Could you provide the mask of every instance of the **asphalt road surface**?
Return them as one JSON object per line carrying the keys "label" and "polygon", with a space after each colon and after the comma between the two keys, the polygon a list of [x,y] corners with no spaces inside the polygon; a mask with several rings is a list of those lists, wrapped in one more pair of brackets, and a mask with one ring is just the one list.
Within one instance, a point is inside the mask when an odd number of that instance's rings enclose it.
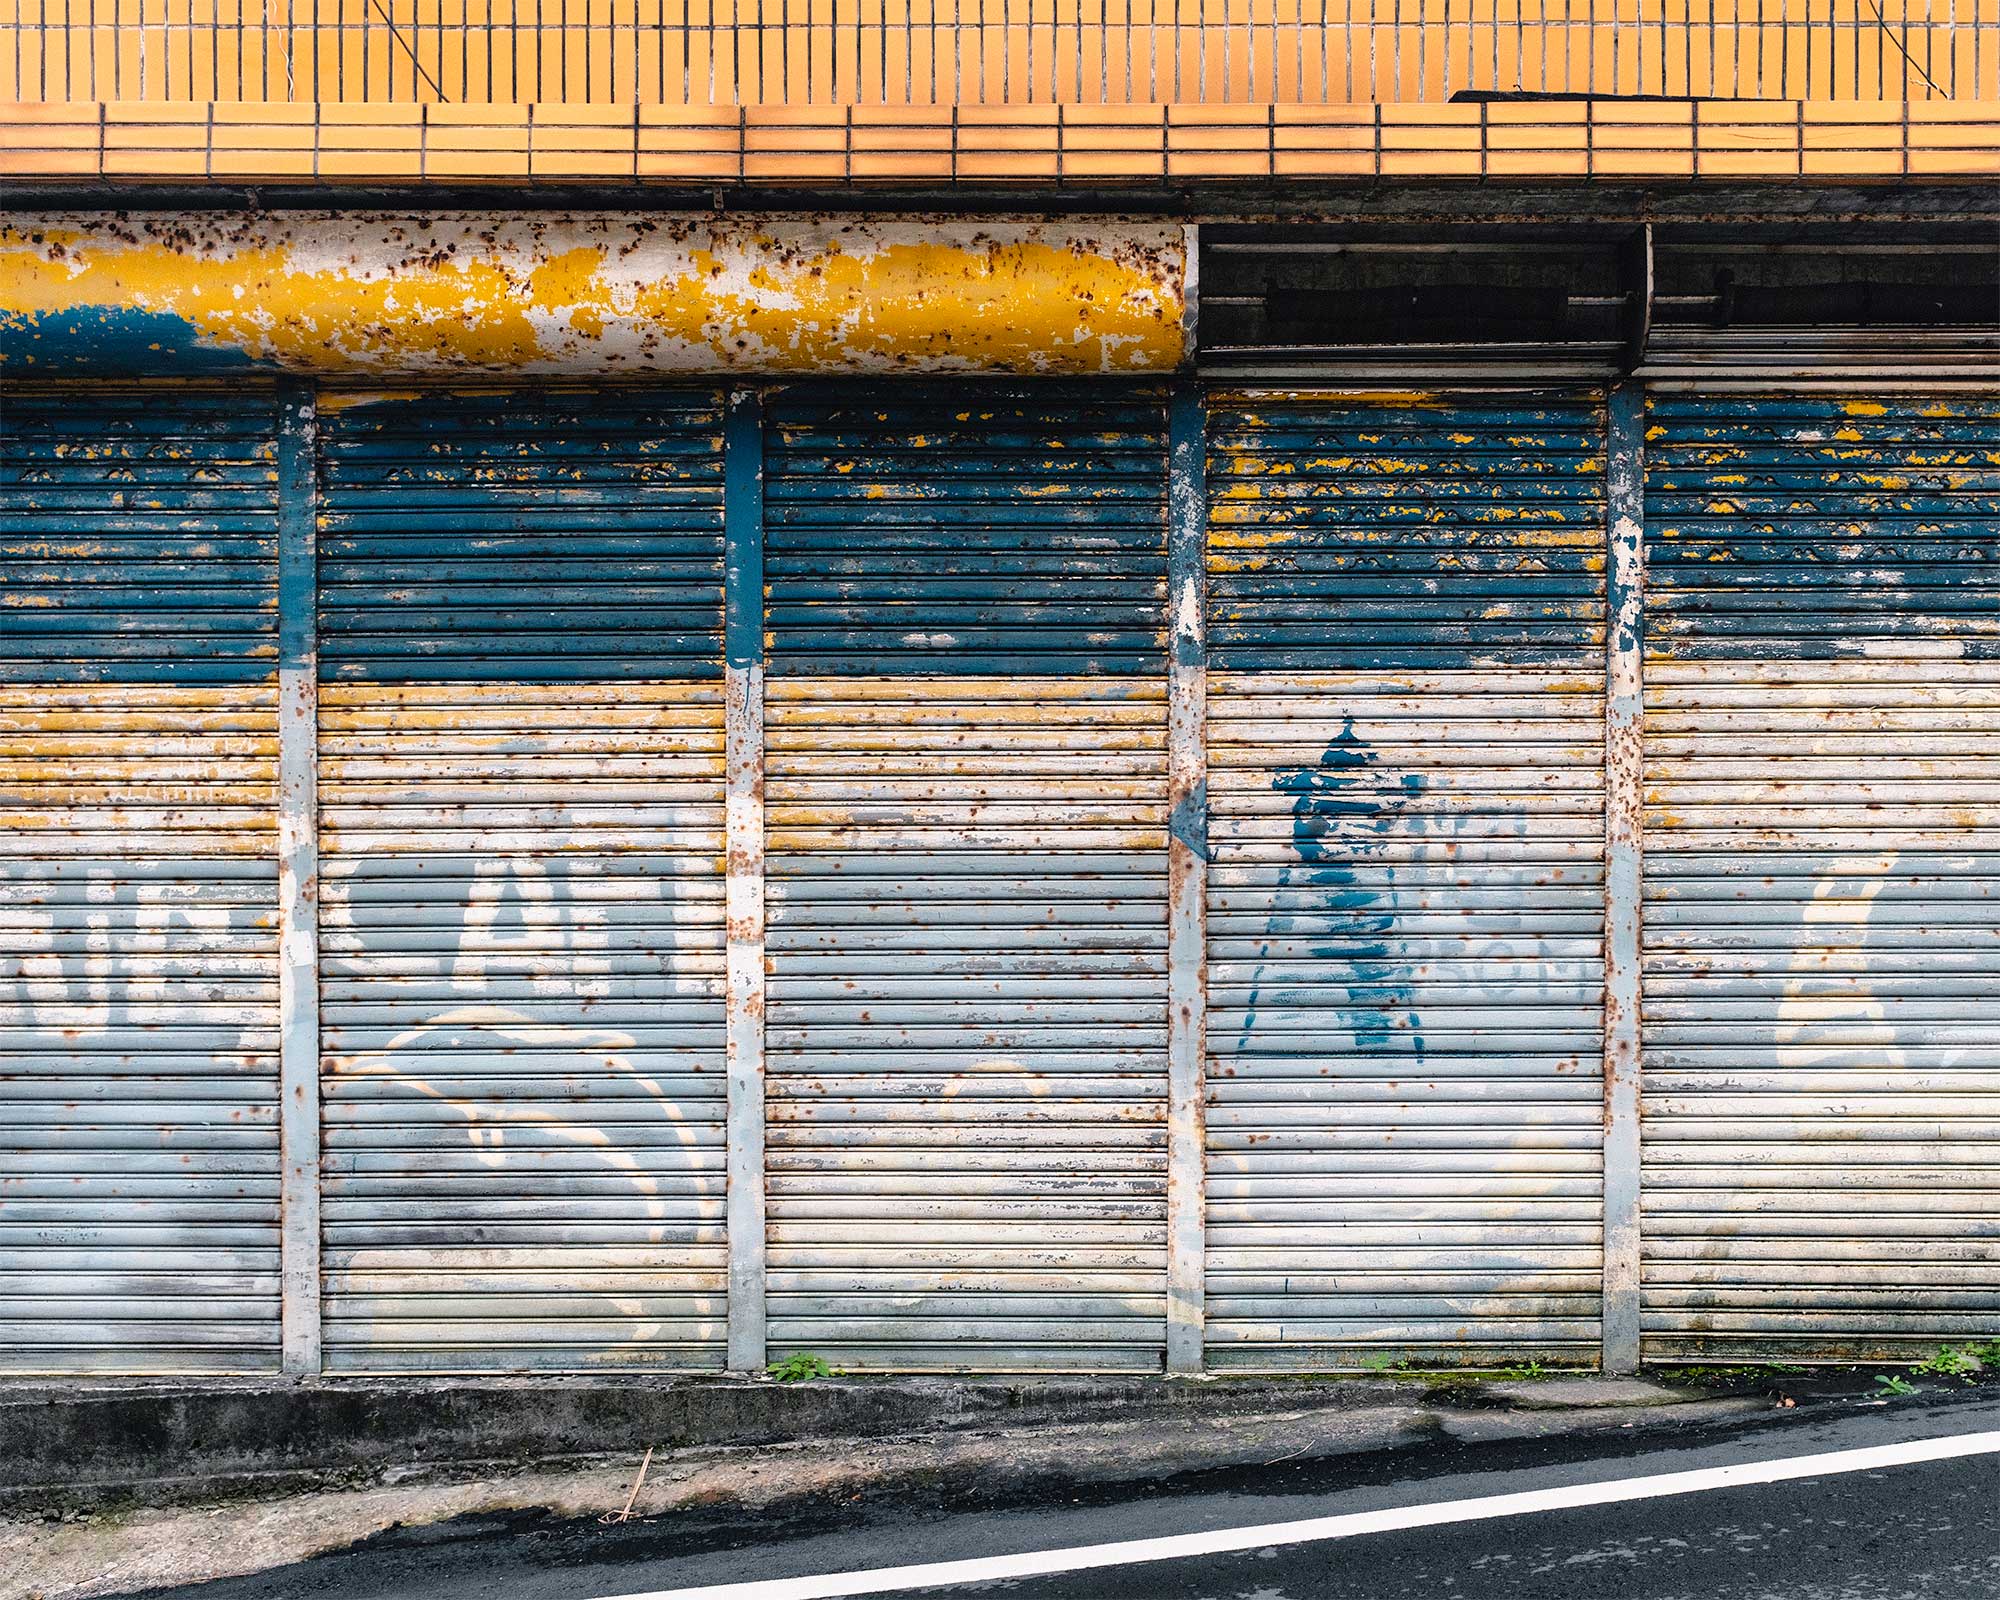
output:
{"label": "asphalt road surface", "polygon": [[480,1518],[384,1536],[356,1549],[265,1574],[169,1591],[178,1600],[471,1600],[592,1600],[749,1583],[739,1600],[788,1600],[829,1591],[810,1580],[878,1569],[1211,1533],[1274,1540],[1237,1550],[942,1587],[842,1588],[839,1593],[1056,1600],[1690,1600],[2000,1600],[2000,1453],[1817,1473],[1778,1483],[1732,1484],[1608,1504],[1556,1506],[1478,1520],[1299,1540],[1268,1525],[1370,1512],[1450,1517],[1465,1500],[1589,1485],[2000,1432],[2000,1398],[1934,1392],[1881,1405],[1859,1395],[1723,1430],[1635,1433],[1620,1444],[1604,1437],[1411,1450],[1170,1480],[1157,1485],[1003,1506],[927,1506],[896,1502],[810,1507],[788,1517],[708,1520],[678,1514],[618,1528],[526,1517]]}

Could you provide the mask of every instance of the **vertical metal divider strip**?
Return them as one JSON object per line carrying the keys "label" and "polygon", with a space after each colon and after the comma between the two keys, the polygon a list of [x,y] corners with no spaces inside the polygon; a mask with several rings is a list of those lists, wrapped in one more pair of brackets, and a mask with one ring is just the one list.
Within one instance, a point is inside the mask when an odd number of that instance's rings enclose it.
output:
{"label": "vertical metal divider strip", "polygon": [[322,1369],[320,1194],[321,1138],[317,934],[318,889],[316,544],[318,431],[315,390],[309,384],[285,384],[278,395],[277,479],[278,557],[278,769],[277,820],[279,943],[280,1334],[282,1371],[294,1377],[316,1377]]}
{"label": "vertical metal divider strip", "polygon": [[728,394],[724,438],[725,593],[724,598],[726,817],[726,993],[727,1133],[726,1219],[728,1256],[727,1365],[731,1371],[762,1371],[767,1352],[764,1028],[765,995],[764,812],[764,629],[763,428],[761,398],[752,390]]}
{"label": "vertical metal divider strip", "polygon": [[1602,1367],[1608,1373],[1634,1373],[1640,1362],[1640,1129],[1642,900],[1642,683],[1644,518],[1644,390],[1629,379],[1612,387],[1608,408],[1607,477],[1608,571],[1605,754],[1605,920]]}
{"label": "vertical metal divider strip", "polygon": [[1169,828],[1167,1264],[1166,1367],[1170,1373],[1199,1373],[1204,1366],[1205,1200],[1206,823],[1205,756],[1206,657],[1203,577],[1206,541],[1205,406],[1197,381],[1186,377],[1175,384],[1169,404],[1168,514],[1169,666],[1168,750]]}

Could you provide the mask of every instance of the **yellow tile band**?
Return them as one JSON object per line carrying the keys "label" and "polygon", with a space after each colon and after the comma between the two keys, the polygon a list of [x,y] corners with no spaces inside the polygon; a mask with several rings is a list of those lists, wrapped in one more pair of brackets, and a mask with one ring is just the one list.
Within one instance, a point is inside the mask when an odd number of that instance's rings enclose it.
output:
{"label": "yellow tile band", "polygon": [[196,103],[0,104],[0,173],[17,180],[117,177],[123,180],[498,181],[791,184],[1124,183],[1324,178],[1479,179],[1951,179],[2000,175],[2000,100],[1926,103],[1664,101],[1461,104],[1018,107],[637,107]]}

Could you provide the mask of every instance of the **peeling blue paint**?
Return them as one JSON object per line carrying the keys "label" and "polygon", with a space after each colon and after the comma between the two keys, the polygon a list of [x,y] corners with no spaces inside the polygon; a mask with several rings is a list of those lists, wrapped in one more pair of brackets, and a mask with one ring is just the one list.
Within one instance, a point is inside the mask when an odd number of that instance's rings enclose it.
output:
{"label": "peeling blue paint", "polygon": [[1647,472],[1648,642],[1655,653],[1690,659],[1830,659],[1878,646],[1885,639],[1948,641],[1953,655],[2000,658],[2000,400],[1985,396],[1848,400],[1803,396],[1767,398],[1660,395],[1651,398]]}
{"label": "peeling blue paint", "polygon": [[723,397],[713,388],[598,392],[553,388],[492,394],[450,393],[326,407],[322,412],[321,669],[331,680],[550,682],[722,677],[723,585]]}
{"label": "peeling blue paint", "polygon": [[38,376],[125,376],[170,370],[179,375],[194,376],[254,371],[262,365],[243,349],[213,344],[188,319],[172,314],[104,304],[48,313],[12,312],[0,316],[0,370]]}
{"label": "peeling blue paint", "polygon": [[1260,396],[1213,408],[1209,443],[1209,484],[1215,529],[1209,554],[1210,667],[1232,671],[1353,670],[1576,664],[1597,660],[1603,646],[1604,411],[1597,395],[1528,394],[1490,397]]}
{"label": "peeling blue paint", "polygon": [[276,674],[277,403],[272,391],[177,391],[168,402],[162,394],[21,391],[7,395],[0,443],[0,682],[118,682],[235,683],[267,680]]}
{"label": "peeling blue paint", "polygon": [[1042,385],[1027,389],[905,383],[861,400],[853,388],[787,390],[771,401],[766,446],[765,502],[772,674],[1164,674],[1166,657],[1166,422],[1164,393],[1155,387]]}

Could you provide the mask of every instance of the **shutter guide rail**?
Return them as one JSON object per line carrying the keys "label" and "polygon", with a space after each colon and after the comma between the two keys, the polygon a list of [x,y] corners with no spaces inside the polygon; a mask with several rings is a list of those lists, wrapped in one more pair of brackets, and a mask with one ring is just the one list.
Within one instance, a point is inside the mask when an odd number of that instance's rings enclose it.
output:
{"label": "shutter guide rail", "polygon": [[278,441],[279,777],[278,781],[281,1237],[281,1367],[289,1377],[317,1377],[321,1370],[320,1057],[318,1005],[317,606],[317,410],[313,388],[299,383],[281,390]]}
{"label": "shutter guide rail", "polygon": [[1169,1373],[1198,1374],[1204,1366],[1205,1205],[1206,825],[1204,729],[1206,702],[1204,563],[1207,529],[1205,404],[1199,386],[1185,381],[1173,390],[1169,409],[1168,516],[1169,675],[1167,761],[1169,797],[1168,896],[1169,1090],[1167,1172],[1168,1246],[1166,1364]]}
{"label": "shutter guide rail", "polygon": [[1609,550],[1605,751],[1604,1242],[1602,1366],[1607,1373],[1636,1373],[1640,1356],[1640,1168],[1641,834],[1643,803],[1642,745],[1643,493],[1644,396],[1642,386],[1628,381],[1613,388],[1608,397],[1607,516]]}
{"label": "shutter guide rail", "polygon": [[726,415],[724,476],[725,563],[726,955],[728,1367],[737,1371],[762,1371],[767,1343],[765,1197],[764,949],[763,428],[760,397],[747,389],[730,393]]}

